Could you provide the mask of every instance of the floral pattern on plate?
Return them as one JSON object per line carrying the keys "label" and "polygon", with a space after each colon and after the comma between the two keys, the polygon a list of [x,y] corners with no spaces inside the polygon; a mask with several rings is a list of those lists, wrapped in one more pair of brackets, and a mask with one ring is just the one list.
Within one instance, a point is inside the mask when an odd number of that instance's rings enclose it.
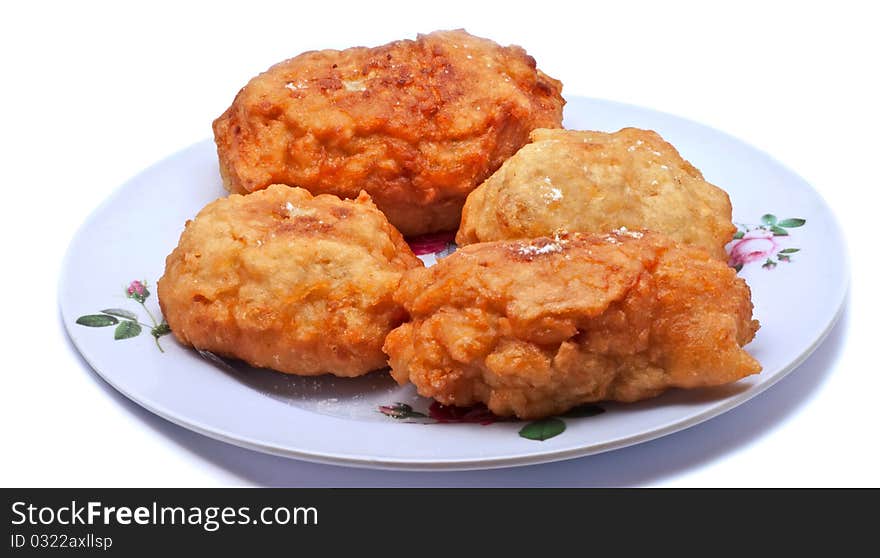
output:
{"label": "floral pattern on plate", "polygon": [[88,327],[101,327],[116,326],[114,333],[114,340],[123,340],[139,336],[145,328],[150,331],[160,352],[165,352],[158,340],[172,331],[165,320],[158,321],[146,306],[145,302],[151,294],[147,287],[147,282],[143,280],[134,280],[126,287],[125,292],[126,297],[139,303],[151,320],[152,325],[140,322],[136,313],[126,309],[112,308],[100,310],[100,313],[80,316],[76,321],[77,324]]}
{"label": "floral pattern on plate", "polygon": [[[434,401],[430,405],[425,412],[417,411],[409,404],[398,402],[388,405],[379,406],[378,411],[384,415],[397,420],[403,420],[425,424],[440,423],[477,423],[485,426],[498,422],[507,422],[515,420],[498,416],[493,413],[484,405],[480,404],[469,407],[446,406]],[[574,408],[559,416],[555,416],[529,422],[518,431],[519,436],[526,439],[538,441],[544,441],[563,433],[566,429],[566,425],[562,418],[576,418],[596,416],[605,412],[604,408],[594,404],[586,404]]]}
{"label": "floral pattern on plate", "polygon": [[729,256],[729,265],[739,271],[747,264],[763,260],[761,267],[766,270],[774,269],[779,263],[791,263],[793,254],[800,252],[799,248],[787,246],[790,235],[790,229],[798,228],[805,225],[806,220],[801,218],[794,218],[778,219],[775,215],[767,213],[761,217],[761,224],[745,224],[737,223],[737,231],[732,242],[728,244],[727,249]]}

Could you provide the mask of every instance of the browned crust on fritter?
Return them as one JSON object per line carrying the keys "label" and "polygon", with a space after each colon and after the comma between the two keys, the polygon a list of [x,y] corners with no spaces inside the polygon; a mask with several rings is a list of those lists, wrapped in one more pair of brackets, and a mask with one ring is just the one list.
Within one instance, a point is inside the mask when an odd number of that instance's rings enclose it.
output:
{"label": "browned crust on fritter", "polygon": [[720,260],[727,260],[725,245],[731,240],[736,229],[732,222],[730,201],[726,191],[706,181],[700,171],[682,157],[674,147],[654,131],[634,128],[625,128],[613,133],[592,131],[541,129],[531,132],[531,142],[506,161],[501,168],[469,195],[463,210],[461,226],[456,239],[459,244],[550,235],[560,231],[602,233],[624,226],[633,229],[648,229],[664,233],[675,241],[701,247]]}
{"label": "browned crust on fritter", "polygon": [[560,127],[562,115],[561,83],[536,70],[535,60],[518,46],[503,47],[460,30],[436,32],[376,47],[307,52],[278,64],[251,80],[238,94],[229,109],[213,123],[223,181],[229,191],[244,194],[277,182],[301,187],[316,193],[331,193],[352,199],[365,189],[393,224],[407,236],[457,228],[465,196],[526,142],[531,129]]}
{"label": "browned crust on fritter", "polygon": [[468,406],[483,401],[495,414],[532,418],[560,413],[579,404],[604,400],[631,401],[652,397],[671,387],[690,388],[728,383],[758,372],[761,365],[741,348],[753,338],[759,323],[753,319],[749,287],[733,270],[700,249],[678,245],[656,233],[623,231],[602,235],[575,234],[524,241],[502,241],[469,245],[430,268],[407,271],[395,295],[412,319],[390,333],[385,344],[394,377],[401,383],[413,382],[422,396],[432,397],[445,404]]}
{"label": "browned crust on fritter", "polygon": [[307,375],[330,373],[341,376],[357,376],[385,366],[381,345],[386,334],[404,320],[405,312],[391,297],[404,271],[422,265],[400,235],[364,193],[352,202],[328,195],[312,196],[306,190],[279,185],[245,196],[233,195],[207,205],[186,227],[175,250],[167,257],[165,273],[157,285],[161,309],[177,339],[186,345],[288,373]]}

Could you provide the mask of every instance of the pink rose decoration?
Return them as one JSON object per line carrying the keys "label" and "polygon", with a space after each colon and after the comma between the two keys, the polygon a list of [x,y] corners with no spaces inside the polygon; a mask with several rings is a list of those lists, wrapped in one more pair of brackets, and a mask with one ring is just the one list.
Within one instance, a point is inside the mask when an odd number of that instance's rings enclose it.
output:
{"label": "pink rose decoration", "polygon": [[771,257],[779,251],[780,247],[771,231],[760,228],[746,232],[742,238],[735,240],[730,250],[729,265],[733,267],[740,267],[745,264],[754,261]]}
{"label": "pink rose decoration", "polygon": [[456,232],[440,232],[442,233],[429,234],[407,239],[409,245],[415,255],[433,254],[441,251],[447,248],[450,244],[454,242]]}
{"label": "pink rose decoration", "polygon": [[132,281],[127,290],[129,295],[138,294],[143,294],[145,289],[143,284],[139,281],[135,280],[136,281]]}
{"label": "pink rose decoration", "polygon": [[128,298],[131,298],[141,303],[143,303],[150,294],[146,287],[145,282],[135,280],[130,283],[126,290],[126,294]]}

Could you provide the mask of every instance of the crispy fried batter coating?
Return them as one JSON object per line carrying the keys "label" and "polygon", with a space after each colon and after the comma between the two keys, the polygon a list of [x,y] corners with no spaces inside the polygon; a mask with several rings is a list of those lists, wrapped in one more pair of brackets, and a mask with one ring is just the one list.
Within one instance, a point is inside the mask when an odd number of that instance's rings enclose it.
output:
{"label": "crispy fried batter coating", "polygon": [[312,196],[305,190],[276,184],[267,189],[247,196],[233,195],[208,204],[186,227],[176,249],[167,257],[165,273],[158,283],[159,303],[174,334],[182,343],[225,356],[242,359],[252,365],[300,375],[334,374],[338,376],[357,376],[385,366],[381,345],[386,334],[404,320],[405,312],[391,297],[404,270],[422,266],[399,234],[364,193],[352,202],[329,195]]}
{"label": "crispy fried batter coating", "polygon": [[563,231],[604,233],[620,227],[655,230],[666,234],[676,241],[704,248],[717,258],[727,260],[724,248],[736,230],[731,221],[731,203],[725,191],[705,181],[701,173],[679,155],[676,149],[653,131],[626,128],[614,133],[560,130],[537,130],[532,133],[532,142],[521,149],[485,182],[470,194],[463,210],[462,221],[456,240],[460,244],[551,235]]}
{"label": "crispy fried batter coating", "polygon": [[444,404],[466,406],[482,401],[497,415],[535,418],[563,412],[582,403],[609,400],[629,402],[652,397],[671,387],[691,388],[729,383],[760,371],[760,364],[740,347],[751,341],[759,325],[753,318],[749,287],[733,270],[700,249],[677,244],[658,233],[619,231],[609,234],[570,234],[557,237],[483,243],[467,246],[432,267],[406,272],[394,298],[404,305],[413,320],[390,332],[385,344],[394,378],[400,383],[413,382],[422,396],[432,397]]}
{"label": "crispy fried batter coating", "polygon": [[377,47],[307,52],[278,64],[251,80],[238,94],[229,109],[213,123],[223,182],[230,192],[247,193],[277,182],[303,187],[315,194],[329,193],[353,199],[363,188],[400,231],[407,235],[457,229],[465,197],[526,142],[531,129],[560,127],[562,115],[561,83],[536,70],[535,60],[518,46],[505,47],[462,31],[441,31]]}

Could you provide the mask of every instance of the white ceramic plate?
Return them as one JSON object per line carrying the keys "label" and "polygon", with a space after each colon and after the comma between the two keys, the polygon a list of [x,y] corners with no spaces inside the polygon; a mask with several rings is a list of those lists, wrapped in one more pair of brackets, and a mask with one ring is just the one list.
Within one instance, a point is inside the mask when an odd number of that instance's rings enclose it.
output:
{"label": "white ceramic plate", "polygon": [[[145,281],[150,292],[164,270],[164,259],[176,244],[184,223],[208,202],[223,195],[213,142],[205,140],[153,166],[126,183],[88,218],[70,245],[61,280],[60,301],[63,319],[74,344],[99,375],[123,394],[158,415],[201,434],[255,450],[314,461],[378,468],[440,470],[504,467],[573,458],[642,442],[686,428],[733,408],[766,389],[803,361],[820,343],[833,324],[843,304],[848,278],[845,248],[840,229],[822,199],[807,183],[765,154],[724,133],[681,118],[641,108],[595,99],[569,98],[564,122],[568,128],[612,131],[628,125],[657,130],[710,180],[728,190],[743,236],[730,247],[733,258],[744,263],[740,273],[751,285],[756,315],[763,325],[748,349],[763,365],[763,373],[722,389],[670,392],[656,399],[629,405],[605,404],[603,415],[562,419],[566,431],[541,442],[518,435],[524,424],[517,422],[439,424],[431,419],[394,419],[378,411],[380,406],[404,403],[424,413],[428,404],[409,387],[397,387],[384,372],[357,379],[299,378],[268,371],[222,366],[180,346],[170,334],[154,340],[150,312],[161,322],[155,293],[138,302],[140,287],[131,281]],[[120,322],[100,328],[77,324],[78,318],[114,308],[123,311],[91,320]],[[143,324],[139,336],[128,320],[132,317]],[[552,423],[546,433],[556,433],[560,423]]]}

